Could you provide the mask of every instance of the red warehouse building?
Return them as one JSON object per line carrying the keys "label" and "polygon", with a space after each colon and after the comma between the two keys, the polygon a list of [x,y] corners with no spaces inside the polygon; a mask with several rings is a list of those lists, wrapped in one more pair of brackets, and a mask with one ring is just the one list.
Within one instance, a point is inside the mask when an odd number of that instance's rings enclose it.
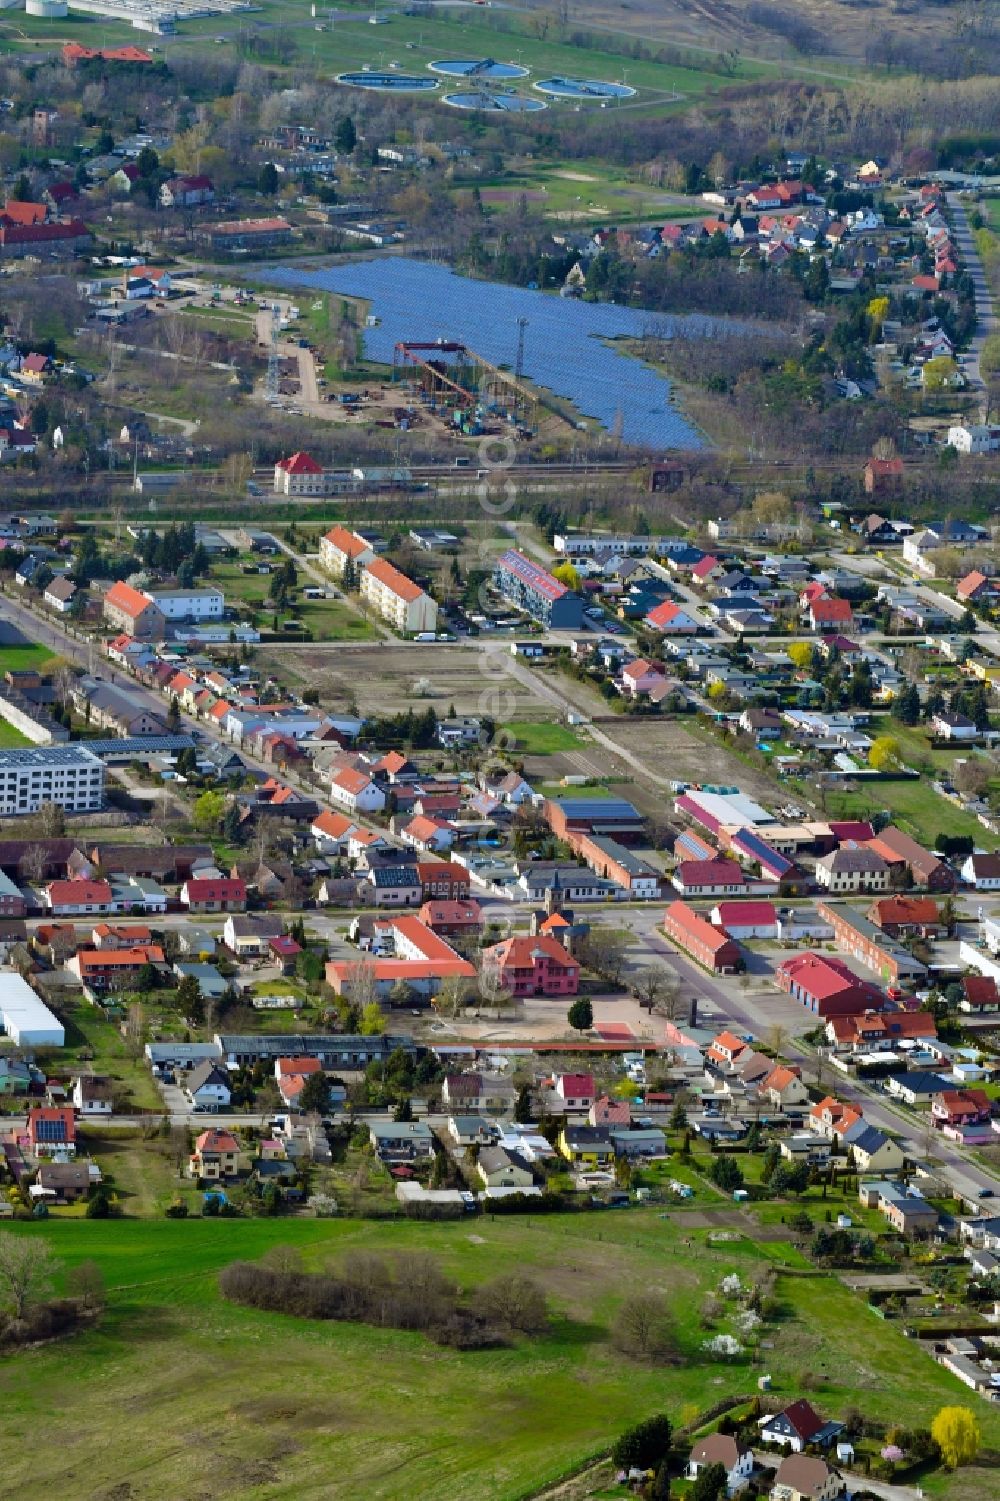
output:
{"label": "red warehouse building", "polygon": [[778,986],[821,1017],[859,1015],[868,1010],[878,1010],[885,1004],[885,996],[876,984],[863,981],[838,957],[807,952],[788,959],[776,968],[775,977]]}

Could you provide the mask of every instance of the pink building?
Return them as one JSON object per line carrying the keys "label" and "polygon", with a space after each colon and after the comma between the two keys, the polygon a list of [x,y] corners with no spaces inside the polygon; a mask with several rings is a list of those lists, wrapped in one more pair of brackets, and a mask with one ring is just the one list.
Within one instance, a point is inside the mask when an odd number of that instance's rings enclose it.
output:
{"label": "pink building", "polygon": [[534,937],[512,937],[485,951],[487,961],[495,966],[501,985],[514,996],[533,995],[556,996],[575,995],[578,989],[580,966],[557,940],[547,935],[540,934]]}

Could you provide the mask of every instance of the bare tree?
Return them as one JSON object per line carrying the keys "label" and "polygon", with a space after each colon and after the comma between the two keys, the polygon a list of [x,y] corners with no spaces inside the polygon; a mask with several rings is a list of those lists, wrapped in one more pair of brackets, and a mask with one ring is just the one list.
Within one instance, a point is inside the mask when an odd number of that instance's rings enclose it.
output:
{"label": "bare tree", "polygon": [[660,1363],[676,1357],[678,1349],[676,1336],[665,1298],[654,1291],[632,1294],[623,1301],[615,1317],[612,1330],[613,1343],[622,1352],[639,1359]]}
{"label": "bare tree", "polygon": [[453,1017],[458,1016],[468,1005],[472,992],[472,987],[469,980],[462,976],[447,976],[439,989],[437,999],[439,1012],[444,1016]]}
{"label": "bare tree", "polygon": [[529,1333],[543,1330],[548,1322],[548,1309],[544,1291],[528,1278],[515,1273],[499,1277],[479,1290],[479,1304],[488,1317],[514,1330]]}
{"label": "bare tree", "polygon": [[0,1237],[0,1296],[15,1318],[22,1320],[30,1303],[43,1297],[50,1289],[53,1277],[59,1265],[47,1242],[3,1233]]}
{"label": "bare tree", "polygon": [[658,966],[648,966],[637,971],[631,980],[630,987],[640,1002],[647,1010],[672,1019],[676,1016],[679,1000],[679,980],[674,972]]}
{"label": "bare tree", "polygon": [[44,877],[47,864],[47,855],[44,847],[38,844],[32,844],[23,853],[19,862],[19,869],[23,878],[30,883],[39,883]]}
{"label": "bare tree", "polygon": [[500,1011],[511,1001],[510,993],[503,982],[499,965],[488,954],[482,954],[479,959],[477,981],[480,997],[487,1007]]}
{"label": "bare tree", "polygon": [[624,935],[618,930],[603,926],[593,926],[578,948],[578,955],[584,965],[612,984],[617,985],[621,978],[626,950]]}
{"label": "bare tree", "polygon": [[351,1004],[363,1012],[366,1005],[379,1002],[379,994],[374,961],[368,957],[363,957],[351,965],[345,977],[344,994]]}

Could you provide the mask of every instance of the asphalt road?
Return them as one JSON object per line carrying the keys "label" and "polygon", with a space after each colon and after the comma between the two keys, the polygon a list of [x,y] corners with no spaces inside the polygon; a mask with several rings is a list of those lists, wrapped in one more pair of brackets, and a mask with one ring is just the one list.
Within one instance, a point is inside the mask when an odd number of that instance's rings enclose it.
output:
{"label": "asphalt road", "polygon": [[965,204],[960,194],[956,192],[946,195],[951,212],[955,244],[964,267],[974,286],[977,329],[970,343],[963,367],[971,390],[982,389],[985,385],[980,366],[980,360],[986,339],[997,330],[997,321],[990,289],[969,223]]}

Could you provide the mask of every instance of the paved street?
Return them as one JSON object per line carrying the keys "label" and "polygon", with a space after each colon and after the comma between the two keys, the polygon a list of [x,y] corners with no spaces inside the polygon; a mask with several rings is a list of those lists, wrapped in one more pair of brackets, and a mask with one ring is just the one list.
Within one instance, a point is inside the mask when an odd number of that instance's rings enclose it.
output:
{"label": "paved street", "polygon": [[963,368],[972,389],[985,387],[980,366],[980,360],[986,339],[998,328],[990,290],[969,222],[965,203],[960,193],[954,192],[946,196],[951,210],[955,244],[966,271],[973,283],[977,318],[977,330],[970,343]]}

